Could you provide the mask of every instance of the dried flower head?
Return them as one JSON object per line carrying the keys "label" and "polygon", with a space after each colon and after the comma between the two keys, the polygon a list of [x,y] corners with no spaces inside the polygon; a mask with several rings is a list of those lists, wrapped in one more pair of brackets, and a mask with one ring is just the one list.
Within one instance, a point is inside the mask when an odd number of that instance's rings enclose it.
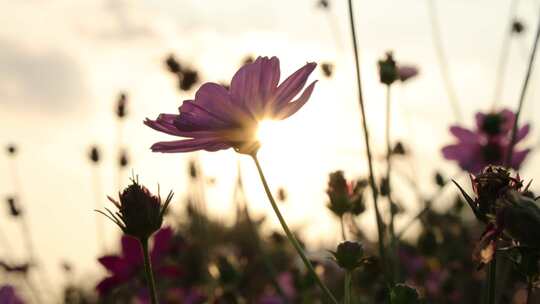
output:
{"label": "dried flower head", "polygon": [[361,243],[353,241],[344,241],[337,246],[336,252],[331,252],[333,255],[336,262],[341,268],[351,271],[359,267],[364,261],[363,257],[364,255],[364,249]]}
{"label": "dried flower head", "polygon": [[329,202],[327,206],[329,210],[339,217],[340,217],[349,212],[354,215],[357,215],[365,211],[365,207],[363,194],[368,182],[364,180],[353,182],[349,182],[345,179],[343,171],[337,171],[330,174],[327,189],[327,194],[329,198]]}
{"label": "dried flower head", "polygon": [[179,79],[179,88],[184,91],[189,91],[199,80],[199,76],[197,71],[189,68],[184,68],[181,72],[181,76]]}
{"label": "dried flower head", "polygon": [[6,198],[6,200],[11,216],[16,217],[17,217],[21,215],[21,211],[17,204],[16,199],[14,196],[10,196]]}
{"label": "dried flower head", "polygon": [[139,184],[137,178],[132,178],[132,184],[130,185],[119,194],[119,200],[117,201],[110,197],[107,198],[119,209],[114,213],[105,207],[107,213],[97,210],[96,211],[106,216],[119,226],[125,234],[141,240],[146,239],[156,231],[161,228],[164,214],[173,196],[172,190],[163,203],[158,190],[158,196],[153,195],[147,188]]}
{"label": "dried flower head", "polygon": [[331,77],[333,73],[334,69],[334,65],[332,63],[326,62],[321,64],[321,68],[323,72],[324,76],[329,77]]}
{"label": "dried flower head", "polygon": [[17,151],[17,147],[13,144],[8,144],[6,148],[6,152],[11,156],[15,155]]}
{"label": "dried flower head", "polygon": [[512,27],[511,32],[514,34],[518,34],[518,35],[522,33],[525,29],[525,27],[521,20],[517,19],[515,19],[512,24]]}
{"label": "dried flower head", "polygon": [[129,163],[129,159],[127,150],[126,149],[122,149],[121,153],[120,151],[120,156],[118,161],[119,161],[118,163],[121,168],[123,168],[127,167]]}
{"label": "dried flower head", "polygon": [[100,155],[99,150],[97,146],[93,146],[90,148],[89,157],[89,158],[91,162],[96,164],[99,163],[100,159]]}
{"label": "dried flower head", "polygon": [[394,60],[392,52],[387,52],[384,59],[378,61],[379,73],[380,80],[382,84],[390,85],[398,79],[399,77],[397,65],[395,60]]}
{"label": "dried flower head", "polygon": [[274,119],[279,120],[287,118],[299,110],[308,100],[314,88],[315,82],[311,83],[296,100],[292,100],[302,91],[309,76],[316,66],[316,63],[309,63],[290,76],[279,85],[280,71],[278,58],[259,57],[255,62],[243,66],[234,76],[231,82],[229,90],[216,83],[204,83],[197,92],[194,100],[185,100],[179,110],[180,115],[168,114],[162,114],[155,120],[146,119],[145,124],[154,129],[175,136],[187,137],[188,139],[166,142],[158,142],[151,147],[152,151],[165,153],[188,152],[199,150],[214,151],[233,147],[237,152],[245,154],[253,154],[257,152],[260,145],[256,133],[259,121],[266,119]]}
{"label": "dried flower head", "polygon": [[167,69],[172,73],[177,74],[181,72],[182,68],[180,63],[178,62],[173,54],[171,54],[166,58],[165,62]]}
{"label": "dried flower head", "polygon": [[122,92],[123,93],[120,93],[117,101],[116,110],[116,114],[119,119],[121,119],[125,117],[127,113],[126,111],[127,101],[127,97],[126,93]]}

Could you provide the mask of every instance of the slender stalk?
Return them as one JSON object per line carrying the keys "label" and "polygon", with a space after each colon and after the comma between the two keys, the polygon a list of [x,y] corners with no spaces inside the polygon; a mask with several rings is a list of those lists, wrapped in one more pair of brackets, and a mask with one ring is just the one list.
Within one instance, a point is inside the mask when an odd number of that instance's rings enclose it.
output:
{"label": "slender stalk", "polygon": [[141,245],[142,253],[143,251],[144,264],[145,274],[147,282],[147,286],[150,292],[151,303],[154,304],[158,304],[158,299],[157,294],[154,277],[152,269],[151,260],[149,255],[148,244],[148,240],[147,238],[145,239],[139,239]]}
{"label": "slender stalk", "polygon": [[340,216],[340,220],[341,232],[343,241],[345,241],[347,239],[346,234],[344,220],[344,215],[342,215]]}
{"label": "slender stalk", "polygon": [[[102,207],[101,202],[103,198],[101,188],[101,183],[99,171],[99,165],[95,164],[92,169],[93,179],[94,192],[95,196],[95,209],[99,211]],[[96,216],[96,234],[98,245],[101,249],[102,253],[107,251],[105,239],[104,226],[103,220],[101,216]]]}
{"label": "slender stalk", "polygon": [[333,304],[338,304],[337,300],[326,286],[319,277],[315,271],[314,267],[306,256],[298,241],[297,240],[290,230],[283,217],[276,203],[270,190],[259,162],[257,156],[253,153],[252,157],[255,163],[261,180],[263,184],[264,189],[272,207],[282,227],[285,232],[287,237],[299,255],[308,270],[324,293],[330,300]]}
{"label": "slender stalk", "polygon": [[532,304],[533,288],[534,290],[533,283],[533,279],[531,278],[527,278],[527,300],[526,304]]}
{"label": "slender stalk", "polygon": [[528,86],[533,67],[539,40],[540,36],[540,19],[537,25],[537,28],[533,48],[530,55],[527,71],[525,77],[522,88],[513,126],[511,136],[511,140],[506,155],[506,159],[505,163],[507,167],[511,167],[511,163],[513,151],[515,145],[517,134],[517,128],[518,122],[522,109]]}
{"label": "slender stalk", "polygon": [[[387,260],[386,252],[384,246],[385,241],[383,224],[378,204],[378,192],[375,180],[369,135],[362,91],[361,80],[360,66],[355,26],[353,10],[352,4],[352,0],[348,0],[349,19],[350,23],[352,38],[356,72],[357,87],[358,91],[359,104],[361,112],[363,130],[369,171],[369,181],[373,198],[377,227],[379,242],[378,240],[379,253],[384,265]],[[386,269],[385,271],[386,281],[392,283],[393,279],[388,274]]]}
{"label": "slender stalk", "polygon": [[[391,85],[386,85],[386,122],[385,131],[386,153],[386,172],[387,194],[388,201],[389,205],[390,219],[389,227],[390,235],[390,246],[392,253],[392,257],[397,257],[396,237],[394,224],[395,222],[395,215],[393,205],[394,203],[392,198],[391,183],[391,172],[392,164],[391,159],[392,155],[391,138]],[[396,263],[395,259],[391,259],[393,260],[389,260],[391,269],[393,276],[397,275],[396,274]]]}
{"label": "slender stalk", "polygon": [[436,7],[435,6],[435,0],[427,0],[428,4],[429,13],[432,37],[436,53],[437,58],[440,68],[441,75],[443,79],[443,83],[451,106],[456,119],[459,123],[462,119],[462,116],[460,108],[459,103],[455,89],[451,80],[449,68],[447,60],[444,51],[443,45],[442,36],[439,24],[439,20]]}
{"label": "slender stalk", "polygon": [[509,53],[511,43],[512,33],[511,29],[516,12],[518,0],[511,0],[509,12],[508,23],[507,27],[505,29],[504,38],[502,43],[502,47],[497,68],[493,99],[492,102],[492,108],[495,108],[500,100],[501,93],[502,89],[502,84],[504,79]]}
{"label": "slender stalk", "polygon": [[487,304],[494,304],[495,302],[496,278],[497,274],[496,273],[497,261],[497,257],[495,253],[492,260],[489,264],[488,266],[488,270],[487,295]]}
{"label": "slender stalk", "polygon": [[352,297],[351,290],[352,279],[352,275],[351,271],[346,271],[345,275],[344,284],[344,304],[350,304],[352,303],[351,298]]}

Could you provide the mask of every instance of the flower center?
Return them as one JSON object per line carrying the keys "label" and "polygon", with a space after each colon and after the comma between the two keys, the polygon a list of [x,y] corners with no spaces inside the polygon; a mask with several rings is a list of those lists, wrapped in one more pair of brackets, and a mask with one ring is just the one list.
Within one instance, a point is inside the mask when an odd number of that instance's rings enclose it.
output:
{"label": "flower center", "polygon": [[500,134],[501,130],[501,126],[503,122],[503,117],[499,114],[488,114],[484,119],[481,129],[486,133],[489,135],[495,135]]}

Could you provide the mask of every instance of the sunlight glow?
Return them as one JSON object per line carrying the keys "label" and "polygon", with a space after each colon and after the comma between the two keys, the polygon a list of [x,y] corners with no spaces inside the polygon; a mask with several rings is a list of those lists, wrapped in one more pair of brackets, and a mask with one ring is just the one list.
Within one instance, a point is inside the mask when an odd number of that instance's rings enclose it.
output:
{"label": "sunlight glow", "polygon": [[280,142],[287,141],[288,137],[283,125],[281,121],[269,120],[264,120],[259,123],[257,134],[257,138],[260,142],[262,146],[275,146]]}

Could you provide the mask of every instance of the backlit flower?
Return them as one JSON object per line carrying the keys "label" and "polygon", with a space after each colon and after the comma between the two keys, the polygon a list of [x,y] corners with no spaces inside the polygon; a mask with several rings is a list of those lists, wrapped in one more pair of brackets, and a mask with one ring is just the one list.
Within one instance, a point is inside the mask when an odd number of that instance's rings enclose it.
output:
{"label": "backlit flower", "polygon": [[[315,82],[311,83],[304,91],[303,89],[309,76],[316,66],[316,63],[308,63],[279,84],[280,74],[279,58],[260,57],[254,62],[243,66],[233,77],[229,89],[215,83],[204,83],[197,92],[194,100],[185,100],[179,110],[179,115],[173,114],[160,114],[156,120],[146,119],[145,124],[154,129],[168,134],[188,138],[180,140],[156,143],[150,148],[155,152],[173,153],[178,152],[187,152],[199,150],[214,151],[223,149],[234,148],[238,153],[254,154],[260,146],[256,136],[257,127],[260,120],[267,119],[281,120],[289,117],[300,109],[308,100],[314,88]],[[300,93],[298,99],[292,100]]]}
{"label": "backlit flower", "polygon": [[[511,139],[511,131],[514,123],[515,117],[514,113],[506,109],[499,112],[494,112],[486,114],[482,113],[476,113],[476,130],[471,130],[458,126],[452,126],[449,131],[457,138],[458,142],[454,144],[446,146],[442,149],[443,156],[447,159],[457,161],[461,168],[472,173],[478,173],[488,165],[503,165],[507,155]],[[519,169],[530,149],[519,150],[514,147],[511,160],[509,165],[514,169]],[[527,124],[517,130],[516,137],[516,144],[524,138],[529,132],[530,126]]]}
{"label": "backlit flower", "polygon": [[7,304],[21,304],[25,303],[23,301],[17,294],[14,287],[10,285],[4,285],[0,287],[0,303]]}

